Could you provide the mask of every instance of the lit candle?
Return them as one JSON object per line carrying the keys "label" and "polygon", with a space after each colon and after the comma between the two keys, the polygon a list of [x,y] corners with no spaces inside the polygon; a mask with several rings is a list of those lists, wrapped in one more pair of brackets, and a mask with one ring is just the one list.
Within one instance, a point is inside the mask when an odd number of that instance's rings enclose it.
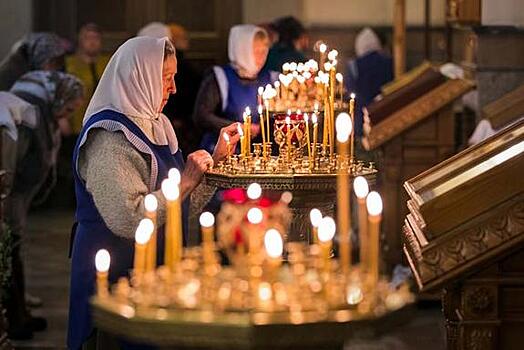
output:
{"label": "lit candle", "polygon": [[200,215],[199,221],[201,226],[202,238],[203,251],[204,263],[206,266],[210,266],[213,262],[213,256],[214,234],[214,227],[215,219],[212,213],[208,212],[205,212]]}
{"label": "lit candle", "polygon": [[315,208],[313,208],[310,212],[310,219],[312,227],[312,235],[311,233],[313,243],[316,244],[318,243],[318,227],[322,219],[322,215],[319,209]]}
{"label": "lit candle", "polygon": [[274,86],[276,91],[276,98],[280,100],[281,96],[280,85],[280,80],[279,82],[278,80],[274,82]]}
{"label": "lit candle", "polygon": [[265,125],[263,115],[263,108],[261,104],[259,105],[258,106],[258,111],[260,122],[262,138],[262,149],[264,158],[266,158],[265,155],[265,146],[266,140]]}
{"label": "lit candle", "polygon": [[[324,111],[323,134],[323,151],[326,152],[329,144],[330,138],[330,117],[329,96],[328,92],[329,80],[329,74],[322,74],[322,80],[324,87],[324,92],[323,90],[324,98]],[[328,64],[330,63],[325,63]]]}
{"label": "lit candle", "polygon": [[325,61],[325,54],[327,50],[327,45],[325,43],[321,43],[319,47],[320,56],[319,60],[321,68],[322,67]]}
{"label": "lit candle", "polygon": [[269,110],[269,100],[265,98],[264,103],[266,117],[267,135],[267,142],[269,143],[271,142],[270,133],[270,129]]}
{"label": "lit candle", "polygon": [[[335,134],[334,129],[335,125],[334,121],[335,115],[335,109],[334,105],[335,99],[335,81],[336,71],[335,64],[332,63],[329,72],[329,98],[330,120],[330,156],[334,156],[335,139]],[[337,50],[333,50],[329,52],[331,53]]]}
{"label": "lit candle", "polygon": [[247,146],[246,155],[249,156],[250,156],[251,152],[251,137],[252,139],[251,130],[251,126],[252,122],[251,115],[251,111],[249,107],[249,106],[245,108],[245,113],[247,117],[247,129],[246,138]]}
{"label": "lit candle", "polygon": [[259,106],[262,102],[262,96],[264,91],[264,87],[263,86],[259,86],[261,87],[258,87],[258,95],[257,104],[259,104]]}
{"label": "lit candle", "polygon": [[307,113],[305,113],[303,117],[305,125],[306,141],[308,154],[308,158],[310,163],[312,162],[311,153],[311,147],[309,131],[309,117]]}
{"label": "lit candle", "polygon": [[104,297],[108,296],[108,272],[110,265],[110,256],[109,252],[105,249],[101,249],[96,252],[95,258],[95,265],[97,272],[97,295],[100,297]]}
{"label": "lit candle", "polygon": [[338,87],[340,100],[340,108],[342,108],[343,100],[343,75],[340,73],[336,73],[336,76],[335,76],[338,83]]}
{"label": "lit candle", "polygon": [[257,183],[251,183],[248,187],[246,192],[249,199],[254,201],[259,199],[260,198],[262,194],[262,190],[261,186]]}
{"label": "lit candle", "polygon": [[337,181],[337,220],[339,231],[340,257],[340,261],[343,273],[347,276],[351,263],[351,239],[350,235],[351,227],[351,219],[349,177],[348,169],[343,166],[345,160],[348,154],[348,143],[352,128],[351,117],[346,113],[341,113],[337,116],[336,123],[337,145],[339,155],[339,159]]}
{"label": "lit candle", "polygon": [[367,229],[367,220],[366,201],[366,197],[369,191],[369,187],[366,178],[359,176],[354,179],[353,186],[354,191],[357,198],[358,206],[358,225],[359,231],[360,253],[360,263],[361,271],[368,271],[369,263],[369,239]]}
{"label": "lit candle", "polygon": [[[182,253],[182,233],[181,210],[179,185],[171,178],[168,178],[163,181],[161,186],[162,192],[166,200],[166,210],[165,241],[164,264],[172,271],[181,259]],[[228,135],[225,132],[224,135]]]}
{"label": "lit candle", "polygon": [[366,201],[368,213],[368,215],[369,249],[369,259],[370,263],[369,270],[371,278],[371,287],[374,288],[378,284],[379,276],[379,261],[380,257],[379,254],[380,244],[379,246],[380,238],[379,234],[380,230],[380,224],[383,205],[380,195],[377,192],[373,191],[368,194]]}
{"label": "lit candle", "polygon": [[287,73],[290,69],[290,65],[289,62],[285,62],[282,67],[283,73]]}
{"label": "lit candle", "polygon": [[[231,155],[231,147],[229,135],[225,132],[223,134],[223,138],[226,143],[226,156],[228,161],[230,161]],[[244,151],[245,153],[245,149],[244,147]],[[244,142],[245,144],[245,139]]]}
{"label": "lit candle", "polygon": [[249,252],[251,256],[254,256],[258,251],[259,246],[258,242],[259,232],[258,234],[259,229],[258,226],[263,220],[263,213],[261,209],[257,207],[252,207],[254,208],[249,209],[247,213],[247,219],[250,224],[249,235]]}
{"label": "lit candle", "polygon": [[291,159],[291,141],[292,137],[291,128],[291,120],[289,114],[285,119],[286,126],[287,146],[288,150],[287,148],[288,163]]}
{"label": "lit candle", "polygon": [[[355,98],[355,94],[353,93],[351,93],[350,98],[349,109],[349,113],[351,117],[352,124],[354,125],[354,119],[355,121],[354,114]],[[350,159],[353,160],[354,158],[354,132],[351,133],[350,150]]]}
{"label": "lit candle", "polygon": [[316,151],[318,139],[318,122],[316,113],[315,112],[312,116],[313,130],[313,136],[312,155],[312,161],[310,164],[310,169],[314,169],[316,161]]}
{"label": "lit candle", "polygon": [[[240,123],[238,123],[237,126],[237,131],[240,137],[240,155],[242,159],[245,155],[245,138],[243,130]],[[227,136],[227,140],[225,136],[224,137],[225,141],[226,139],[226,144],[229,143],[229,136]],[[225,132],[224,135],[227,135]]]}
{"label": "lit candle", "polygon": [[146,218],[141,220],[136,230],[135,237],[134,267],[134,271],[136,275],[140,275],[145,271],[146,261],[146,245],[152,234],[154,229],[154,224],[150,219]]}
{"label": "lit candle", "polygon": [[156,197],[152,194],[147,194],[144,199],[145,217],[151,220],[154,226],[154,229],[147,245],[146,252],[146,271],[152,271],[156,268],[157,252],[157,214],[158,202]]}
{"label": "lit candle", "polygon": [[275,229],[271,229],[266,232],[264,238],[264,244],[266,252],[268,258],[269,272],[270,280],[275,280],[278,269],[281,263],[281,258],[283,251],[283,240],[281,235],[279,231]]}
{"label": "lit candle", "polygon": [[332,245],[332,240],[335,234],[336,228],[336,224],[332,217],[326,216],[320,220],[318,228],[318,239],[321,247],[323,264],[324,270],[326,276],[324,277],[329,277],[330,267],[330,257]]}

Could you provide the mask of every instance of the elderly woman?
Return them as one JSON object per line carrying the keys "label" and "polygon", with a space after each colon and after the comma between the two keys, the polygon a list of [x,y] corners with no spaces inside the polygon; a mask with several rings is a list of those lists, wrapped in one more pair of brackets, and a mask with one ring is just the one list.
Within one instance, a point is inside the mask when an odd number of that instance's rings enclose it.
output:
{"label": "elderly woman", "polygon": [[[185,164],[178,146],[177,138],[169,121],[161,112],[170,95],[176,91],[174,80],[177,69],[175,49],[167,38],[136,37],[129,40],[120,47],[110,60],[87,109],[82,130],[75,149],[73,160],[77,201],[76,219],[78,224],[73,242],[68,343],[68,349],[78,349],[96,337],[90,314],[89,299],[94,293],[95,275],[94,260],[97,250],[104,248],[111,252],[112,262],[109,279],[115,283],[119,277],[126,276],[133,263],[134,233],[140,219],[144,217],[144,197],[150,192],[158,198],[159,252],[159,264],[162,257],[163,227],[165,220],[165,199],[160,190],[161,181],[167,177],[170,168],[177,168],[181,174],[181,195],[184,200],[183,215],[187,219],[187,202],[191,193],[199,185],[202,175],[213,163],[225,157],[227,147],[221,137],[212,156],[205,151],[199,150],[189,155]],[[237,143],[236,124],[223,129],[221,133],[228,133],[233,143]]]}
{"label": "elderly woman", "polygon": [[[269,48],[269,40],[265,29],[252,25],[238,25],[231,28],[229,36],[228,48],[229,64],[222,66],[215,66],[212,73],[203,79],[195,104],[193,118],[196,124],[205,131],[201,144],[208,151],[212,152],[218,136],[220,129],[234,121],[242,121],[244,109],[249,106],[252,112],[257,110],[257,88],[276,80],[276,75],[267,70],[262,69],[266,60]],[[260,131],[258,116],[254,112],[251,136],[256,136]]]}
{"label": "elderly woman", "polygon": [[13,45],[11,52],[0,62],[0,91],[9,90],[18,78],[27,72],[35,70],[61,70],[64,66],[64,62],[65,48],[57,34],[42,32],[40,33],[31,33]]}
{"label": "elderly woman", "polygon": [[[26,307],[23,267],[20,252],[23,232],[25,228],[29,208],[32,202],[45,198],[54,185],[57,154],[60,146],[60,138],[59,121],[70,116],[81,103],[83,95],[83,85],[76,77],[61,72],[41,71],[34,71],[24,75],[17,80],[9,92],[0,92],[0,119],[5,121],[8,113],[12,119],[12,126],[17,125],[3,139],[2,156],[3,164],[11,175],[7,178],[10,194],[5,205],[6,219],[13,235],[12,278],[7,306],[7,314],[9,322],[9,336],[13,339],[27,339],[32,337],[32,333],[46,328],[45,319],[31,316]],[[35,198],[38,192],[40,198]]]}

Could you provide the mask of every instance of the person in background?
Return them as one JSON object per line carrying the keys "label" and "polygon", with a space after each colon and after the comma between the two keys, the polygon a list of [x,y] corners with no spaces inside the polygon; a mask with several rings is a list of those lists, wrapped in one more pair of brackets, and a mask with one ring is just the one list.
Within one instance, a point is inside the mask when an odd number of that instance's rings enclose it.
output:
{"label": "person in background", "polygon": [[[39,317],[32,317],[27,307],[25,295],[25,286],[21,247],[29,209],[31,204],[41,200],[47,195],[54,185],[57,155],[60,145],[60,136],[59,121],[70,116],[82,103],[83,95],[83,85],[75,76],[55,71],[31,71],[17,80],[9,92],[0,92],[0,104],[5,110],[13,112],[11,116],[16,122],[16,146],[1,150],[12,154],[2,154],[2,159],[11,159],[10,164],[4,164],[12,175],[10,183],[10,192],[5,205],[6,222],[11,231],[13,244],[12,259],[12,275],[7,297],[6,308],[9,325],[8,334],[10,338],[19,340],[32,338],[33,332],[44,330],[47,326],[46,319]],[[20,111],[16,116],[13,111]]]}
{"label": "person in background", "polygon": [[303,52],[306,50],[309,43],[309,38],[305,29],[301,22],[291,16],[280,18],[273,22],[273,26],[278,34],[278,41],[271,48],[269,52],[265,67],[267,69],[275,71],[282,71],[282,65],[286,62],[305,62],[306,58]]}
{"label": "person in background", "polygon": [[393,67],[391,57],[384,52],[379,38],[373,30],[366,27],[359,32],[355,41],[355,46],[356,58],[350,61],[347,65],[347,72],[345,82],[345,86],[348,92],[356,94],[356,99],[357,103],[355,117],[355,134],[360,137],[362,135],[363,117],[362,108],[368,106],[376,96],[380,94],[381,86],[385,84],[393,79]]}
{"label": "person in background", "polygon": [[10,89],[17,79],[27,72],[35,70],[63,70],[64,66],[64,61],[65,49],[60,38],[56,34],[44,32],[38,33],[31,33],[13,45],[10,52],[0,63],[0,91],[6,91]]}
{"label": "person in background", "polygon": [[192,117],[196,98],[202,78],[202,76],[185,56],[190,44],[188,34],[184,27],[173,23],[168,26],[170,30],[170,37],[176,49],[177,69],[177,73],[175,79],[178,90],[176,94],[171,94],[163,112],[171,122],[177,134],[187,136],[179,140],[179,145],[185,156],[197,150],[200,139],[200,135],[195,127]]}
{"label": "person in background", "polygon": [[268,53],[269,45],[267,33],[261,28],[254,25],[245,24],[232,27],[230,31],[228,45],[228,54],[230,63],[222,66],[215,66],[210,74],[204,77],[197,96],[193,117],[195,124],[205,132],[200,146],[209,152],[213,152],[214,146],[216,144],[220,129],[235,121],[243,122],[243,113],[246,107],[250,107],[252,114],[252,128],[251,133],[253,137],[258,136],[260,128],[257,110],[257,88],[273,82],[277,77],[268,70],[263,68]]}
{"label": "person in background", "polygon": [[84,104],[76,111],[71,119],[71,131],[74,136],[78,135],[82,127],[82,122],[84,114],[90,99],[106,66],[109,59],[108,55],[102,54],[102,37],[100,28],[95,23],[89,23],[82,26],[78,32],[77,45],[75,53],[66,57],[65,61],[66,67],[66,72],[76,76],[83,82],[85,89],[85,95]]}

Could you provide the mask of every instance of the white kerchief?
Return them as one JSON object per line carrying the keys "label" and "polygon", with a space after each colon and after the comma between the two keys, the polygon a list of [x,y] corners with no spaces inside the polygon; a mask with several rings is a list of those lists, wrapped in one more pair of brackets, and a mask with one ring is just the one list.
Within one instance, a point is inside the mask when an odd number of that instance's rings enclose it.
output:
{"label": "white kerchief", "polygon": [[380,41],[378,37],[372,29],[368,27],[366,27],[359,32],[355,40],[355,51],[358,57],[363,56],[373,51],[377,51],[381,50],[381,46]]}
{"label": "white kerchief", "polygon": [[91,116],[103,110],[108,109],[122,113],[134,121],[149,138],[154,143],[158,145],[169,145],[173,154],[178,148],[178,142],[174,131],[167,117],[159,111],[162,101],[162,73],[165,43],[169,38],[134,37],[122,44],[111,58],[100,80],[86,111],[83,122],[84,126]]}
{"label": "white kerchief", "polygon": [[254,77],[258,75],[259,71],[256,65],[253,50],[253,41],[257,32],[264,32],[264,29],[250,24],[245,24],[243,25],[237,25],[232,27],[229,34],[228,47],[228,57],[233,66],[239,70],[243,71],[250,77]]}

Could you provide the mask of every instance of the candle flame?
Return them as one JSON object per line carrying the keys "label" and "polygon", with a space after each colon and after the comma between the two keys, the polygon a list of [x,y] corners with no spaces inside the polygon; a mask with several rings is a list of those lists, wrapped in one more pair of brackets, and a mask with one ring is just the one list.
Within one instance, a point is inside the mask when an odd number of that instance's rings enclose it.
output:
{"label": "candle flame", "polygon": [[283,241],[280,232],[275,229],[270,229],[265,233],[264,240],[264,245],[267,253],[269,257],[273,258],[277,258],[281,256],[283,252]]}
{"label": "candle flame", "polygon": [[98,250],[95,256],[95,266],[97,271],[102,272],[106,272],[109,270],[110,266],[110,260],[111,260],[109,252],[105,249],[101,249],[99,250]]}
{"label": "candle flame", "polygon": [[357,286],[351,286],[347,288],[346,300],[349,305],[356,305],[360,303],[363,299],[363,294],[361,289]]}
{"label": "candle flame", "polygon": [[213,214],[209,212],[206,211],[201,214],[199,218],[200,225],[203,227],[208,228],[213,226],[215,222],[215,218]]}
{"label": "candle flame", "polygon": [[317,227],[319,226],[320,222],[322,219],[322,214],[320,210],[316,208],[313,208],[310,212],[310,219],[312,226]]}
{"label": "candle flame", "polygon": [[369,186],[367,181],[363,176],[359,176],[354,179],[353,186],[355,194],[359,199],[365,199],[369,192]]}
{"label": "candle flame", "polygon": [[144,201],[144,206],[147,212],[153,212],[157,210],[158,206],[158,201],[154,194],[149,194],[145,196]]}
{"label": "candle flame", "polygon": [[329,62],[325,62],[324,65],[324,70],[327,72],[331,70],[332,66],[333,65]]}
{"label": "candle flame", "polygon": [[338,51],[335,49],[331,50],[328,54],[328,59],[332,61],[336,59],[338,55]]}
{"label": "candle flame", "polygon": [[168,178],[173,180],[177,185],[180,184],[181,179],[181,175],[179,170],[176,168],[171,168],[168,173]]}
{"label": "candle flame", "polygon": [[309,119],[309,117],[307,113],[304,113],[303,118],[306,124],[308,123]]}
{"label": "candle flame", "polygon": [[275,89],[276,87],[277,89],[280,85],[280,80],[279,82],[278,80],[274,82]]}
{"label": "candle flame", "polygon": [[262,95],[264,91],[264,87],[263,86],[259,86],[258,89],[258,95]]}
{"label": "candle flame", "polygon": [[223,138],[227,144],[228,142],[229,144],[230,140],[229,135],[225,132],[223,134]]}
{"label": "candle flame", "polygon": [[291,62],[290,65],[290,70],[292,71],[296,71],[297,67],[297,63],[295,62]]}
{"label": "candle flame", "polygon": [[161,185],[161,189],[164,196],[168,201],[174,201],[178,199],[180,192],[179,194],[179,189],[178,184],[176,184],[173,180],[168,178],[163,181]]}
{"label": "candle flame", "polygon": [[321,45],[320,43],[319,50],[321,53],[325,53],[327,50],[327,45],[324,43],[322,43]]}
{"label": "candle flame", "polygon": [[381,197],[379,193],[375,191],[371,191],[368,195],[366,199],[367,208],[369,216],[376,216],[381,215],[383,208],[383,203]]}
{"label": "candle flame", "polygon": [[250,116],[251,114],[251,110],[249,106],[245,107],[245,112],[247,116]]}
{"label": "candle flame", "polygon": [[282,67],[283,71],[289,71],[290,69],[290,64],[291,63],[288,62],[284,63]]}
{"label": "candle flame", "polygon": [[351,93],[350,97],[351,99],[355,99],[356,96],[355,93]]}
{"label": "candle flame", "polygon": [[262,222],[263,218],[263,213],[261,209],[256,207],[250,209],[249,210],[247,214],[248,221],[252,224],[259,224]]}
{"label": "candle flame", "polygon": [[342,143],[347,142],[352,131],[352,123],[351,118],[348,113],[343,112],[338,115],[336,121],[336,133],[337,141]]}
{"label": "candle flame", "polygon": [[264,301],[268,301],[271,299],[272,295],[271,285],[267,282],[260,282],[258,293],[260,300]]}
{"label": "candle flame", "polygon": [[154,225],[152,221],[150,219],[146,218],[141,220],[136,230],[135,237],[135,239],[136,243],[142,245],[147,243],[154,229]]}
{"label": "candle flame", "polygon": [[[318,123],[318,119],[316,113],[313,113],[312,116],[312,122],[313,124],[317,124]],[[317,107],[316,109],[318,109]]]}
{"label": "candle flame", "polygon": [[285,121],[285,122],[288,126],[291,122],[291,120],[289,116],[286,116]]}
{"label": "candle flame", "polygon": [[[244,136],[243,128],[242,128],[240,123],[237,123],[237,130],[238,134],[242,137]],[[228,142],[228,140],[225,141]]]}
{"label": "candle flame", "polygon": [[281,196],[280,201],[281,201],[287,205],[288,204],[292,201],[293,197],[292,193],[288,191],[284,191]]}
{"label": "candle flame", "polygon": [[320,220],[318,228],[318,238],[320,241],[325,243],[333,239],[336,229],[336,225],[334,219],[328,216],[326,216]]}
{"label": "candle flame", "polygon": [[247,195],[251,200],[255,200],[259,198],[260,198],[261,194],[262,194],[262,190],[261,186],[257,183],[252,183],[248,186],[247,191]]}
{"label": "candle flame", "polygon": [[337,73],[336,76],[336,80],[341,83],[343,82],[343,75],[341,73]]}

